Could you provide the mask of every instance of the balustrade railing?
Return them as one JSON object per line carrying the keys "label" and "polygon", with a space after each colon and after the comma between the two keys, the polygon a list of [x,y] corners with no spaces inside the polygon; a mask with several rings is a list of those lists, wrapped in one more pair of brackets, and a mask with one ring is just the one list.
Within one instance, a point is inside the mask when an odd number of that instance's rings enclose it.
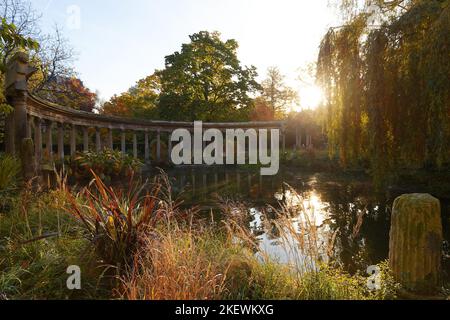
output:
{"label": "balustrade railing", "polygon": [[[34,96],[28,92],[27,83],[29,77],[33,71],[28,64],[28,56],[24,53],[17,53],[8,64],[5,84],[8,101],[15,109],[8,117],[6,121],[6,149],[8,153],[20,155],[21,146],[24,139],[32,139],[34,146],[34,159],[21,159],[25,161],[34,161],[37,169],[44,162],[64,159],[66,155],[73,155],[79,151],[95,150],[99,151],[105,148],[116,149],[123,153],[130,153],[136,158],[143,156],[144,163],[149,164],[153,161],[160,163],[163,159],[163,148],[167,156],[165,160],[170,162],[170,153],[172,149],[171,135],[174,130],[182,128],[190,131],[194,131],[194,122],[184,122],[156,121],[115,117],[80,111],[51,103]],[[264,122],[203,123],[203,129],[207,130],[211,128],[218,129],[224,132],[228,129],[281,129],[282,146],[285,148],[284,122],[280,121]],[[120,141],[120,146],[114,144],[115,141]],[[132,145],[131,151],[128,144]]]}

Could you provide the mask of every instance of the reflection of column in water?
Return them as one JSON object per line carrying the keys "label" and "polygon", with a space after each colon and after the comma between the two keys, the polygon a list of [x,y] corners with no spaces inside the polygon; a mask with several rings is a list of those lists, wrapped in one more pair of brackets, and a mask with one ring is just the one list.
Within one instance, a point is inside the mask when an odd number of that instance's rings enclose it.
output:
{"label": "reflection of column in water", "polygon": [[218,190],[219,188],[218,175],[217,171],[214,176],[215,185],[215,189]]}
{"label": "reflection of column in water", "polygon": [[180,181],[181,185],[180,188],[182,191],[185,187],[186,180],[186,176],[183,174],[181,177]]}
{"label": "reflection of column in water", "polygon": [[195,195],[196,184],[195,175],[193,171],[191,175],[192,179],[192,195]]}
{"label": "reflection of column in water", "polygon": [[237,189],[240,190],[240,184],[241,176],[239,172],[237,174]]}
{"label": "reflection of column in water", "polygon": [[205,198],[207,191],[207,174],[205,173],[203,173],[203,183],[202,198]]}
{"label": "reflection of column in water", "polygon": [[225,174],[225,182],[228,187],[229,181],[229,175],[227,171]]}
{"label": "reflection of column in water", "polygon": [[262,194],[263,188],[263,177],[260,173],[259,176],[259,189],[261,194]]}
{"label": "reflection of column in water", "polygon": [[249,190],[251,189],[252,185],[252,177],[251,173],[248,173],[248,186]]}

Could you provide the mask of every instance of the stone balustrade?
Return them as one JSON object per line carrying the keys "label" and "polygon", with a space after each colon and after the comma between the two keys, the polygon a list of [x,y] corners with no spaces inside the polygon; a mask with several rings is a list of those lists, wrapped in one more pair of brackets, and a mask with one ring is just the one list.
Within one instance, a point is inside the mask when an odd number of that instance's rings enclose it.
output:
{"label": "stone balustrade", "polygon": [[[34,96],[28,92],[27,81],[33,71],[28,64],[28,56],[24,53],[18,53],[8,62],[6,78],[6,93],[9,103],[13,106],[14,110],[7,119],[6,132],[6,151],[11,154],[18,154],[20,150],[20,144],[23,139],[31,138],[34,143],[34,156],[37,170],[41,163],[56,160],[64,160],[65,155],[73,155],[77,152],[92,150],[100,151],[104,148],[116,149],[124,153],[132,154],[135,158],[142,157],[146,164],[150,164],[152,160],[161,163],[163,156],[163,143],[166,154],[172,150],[171,135],[174,130],[182,128],[193,132],[195,123],[189,122],[156,121],[108,116],[81,111],[51,103]],[[203,123],[203,131],[211,128],[218,129],[224,132],[228,129],[281,129],[281,144],[285,149],[286,143],[284,131],[285,123],[281,121],[264,122]],[[120,145],[113,143],[120,140]],[[32,159],[23,159],[24,162]],[[152,142],[154,150],[150,147]],[[171,159],[167,155],[166,160]]]}

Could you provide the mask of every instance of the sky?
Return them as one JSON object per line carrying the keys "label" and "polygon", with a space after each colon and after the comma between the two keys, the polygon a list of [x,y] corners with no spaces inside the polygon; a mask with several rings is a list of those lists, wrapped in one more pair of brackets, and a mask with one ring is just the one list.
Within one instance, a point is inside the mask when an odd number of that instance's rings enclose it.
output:
{"label": "sky", "polygon": [[124,92],[138,81],[164,66],[164,57],[180,49],[182,43],[189,42],[189,35],[202,30],[221,32],[223,40],[232,38],[237,40],[239,44],[238,56],[243,65],[253,65],[258,68],[259,80],[263,79],[268,67],[277,65],[286,78],[288,84],[305,95],[318,95],[295,79],[299,76],[299,69],[316,60],[320,41],[329,27],[336,25],[336,12],[328,6],[328,0],[150,0],[32,0],[33,7],[42,14],[41,24],[43,31],[50,31],[56,23],[78,54],[74,64],[75,69],[87,87],[94,91],[98,91],[102,99],[109,99],[112,95]]}

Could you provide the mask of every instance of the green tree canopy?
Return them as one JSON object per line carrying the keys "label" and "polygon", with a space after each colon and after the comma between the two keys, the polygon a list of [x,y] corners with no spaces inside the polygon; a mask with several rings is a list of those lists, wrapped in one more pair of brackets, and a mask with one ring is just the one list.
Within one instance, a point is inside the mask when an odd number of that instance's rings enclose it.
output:
{"label": "green tree canopy", "polygon": [[154,74],[138,81],[135,86],[131,87],[127,92],[114,96],[107,102],[102,105],[100,111],[103,114],[127,117],[157,119],[159,116],[157,107],[159,99],[160,87],[160,82],[159,77],[155,74]]}
{"label": "green tree canopy", "polygon": [[255,79],[257,75],[255,67],[243,67],[237,57],[238,43],[234,40],[222,41],[218,32],[209,32],[203,31],[190,36],[191,42],[183,45],[181,51],[165,57],[165,69],[158,73],[161,83],[161,92],[159,104],[159,116],[164,119],[189,121],[198,120],[208,121],[237,120],[247,120],[253,103],[253,97],[261,88]]}

